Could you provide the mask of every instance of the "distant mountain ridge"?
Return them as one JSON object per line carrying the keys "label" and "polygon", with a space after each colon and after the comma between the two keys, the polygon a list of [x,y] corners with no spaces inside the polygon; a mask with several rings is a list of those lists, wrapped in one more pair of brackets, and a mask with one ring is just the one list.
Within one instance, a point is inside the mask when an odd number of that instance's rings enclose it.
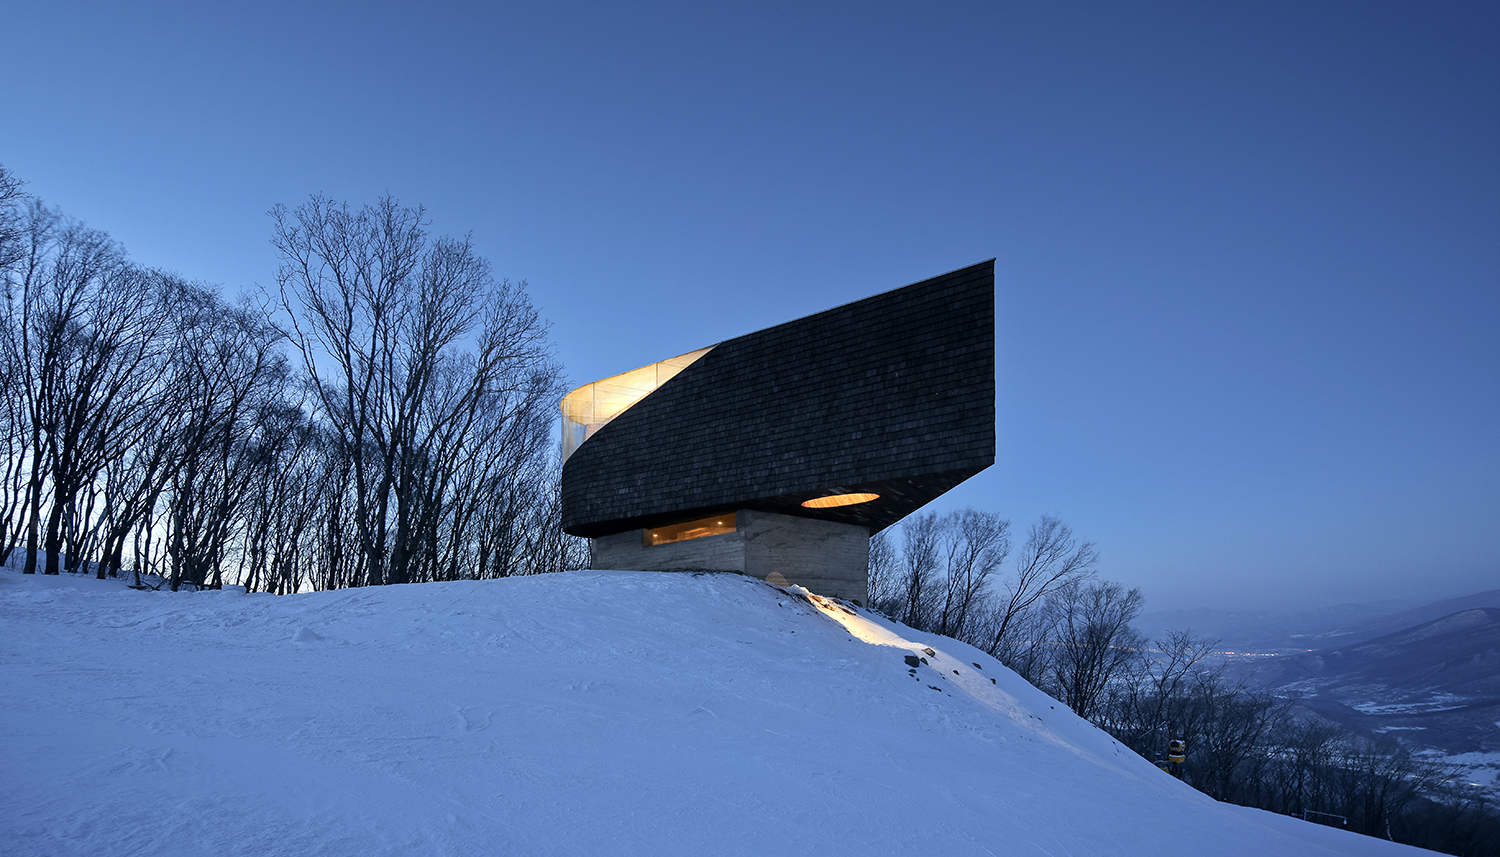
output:
{"label": "distant mountain ridge", "polygon": [[1476,607],[1367,641],[1333,649],[1258,661],[1254,672],[1265,685],[1283,686],[1297,682],[1313,681],[1325,692],[1345,687],[1381,684],[1393,690],[1427,690],[1451,694],[1500,694],[1500,609]]}
{"label": "distant mountain ridge", "polygon": [[1167,631],[1189,629],[1199,636],[1219,640],[1221,648],[1232,651],[1269,652],[1322,649],[1360,643],[1460,612],[1478,608],[1500,608],[1500,588],[1415,606],[1408,601],[1385,601],[1372,604],[1340,604],[1309,611],[1285,614],[1262,611],[1224,611],[1204,609],[1153,612],[1140,617],[1134,625],[1151,639],[1161,638]]}
{"label": "distant mountain ridge", "polygon": [[[1447,753],[1500,752],[1500,608],[1472,607],[1364,641],[1318,651],[1243,662],[1237,671],[1254,683],[1300,697],[1302,705],[1334,721],[1372,733],[1394,735],[1412,747],[1440,749]],[[1395,616],[1424,616],[1440,605],[1430,605]]]}
{"label": "distant mountain ridge", "polygon": [[1476,609],[1500,610],[1500,588],[1465,596],[1443,600],[1407,610],[1355,623],[1333,632],[1329,639],[1341,638],[1339,643],[1346,645],[1368,640],[1455,614]]}

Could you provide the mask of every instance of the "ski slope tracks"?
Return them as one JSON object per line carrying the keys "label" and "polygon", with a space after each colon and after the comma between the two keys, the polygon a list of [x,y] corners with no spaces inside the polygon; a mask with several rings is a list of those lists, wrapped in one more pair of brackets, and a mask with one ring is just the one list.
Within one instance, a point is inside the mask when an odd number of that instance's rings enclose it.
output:
{"label": "ski slope tracks", "polygon": [[1398,855],[1428,852],[1260,811],[1217,803],[1169,777],[980,652],[963,644],[735,575],[597,571],[501,580],[368,588],[279,597],[241,592],[145,592],[85,576],[42,577],[0,570],[0,802],[0,850],[9,855],[636,855],[1221,855]]}

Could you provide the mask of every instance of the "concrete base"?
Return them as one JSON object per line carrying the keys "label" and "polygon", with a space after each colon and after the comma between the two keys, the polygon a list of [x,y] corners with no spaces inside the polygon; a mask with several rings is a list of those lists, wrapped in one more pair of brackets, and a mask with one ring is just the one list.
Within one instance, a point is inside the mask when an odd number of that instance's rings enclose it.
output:
{"label": "concrete base", "polygon": [[642,530],[634,530],[590,540],[591,568],[600,569],[680,571],[732,571],[759,578],[779,586],[800,585],[816,594],[845,599],[864,606],[868,599],[867,573],[870,530],[863,526],[755,511],[743,510],[736,513],[736,532],[646,547]]}

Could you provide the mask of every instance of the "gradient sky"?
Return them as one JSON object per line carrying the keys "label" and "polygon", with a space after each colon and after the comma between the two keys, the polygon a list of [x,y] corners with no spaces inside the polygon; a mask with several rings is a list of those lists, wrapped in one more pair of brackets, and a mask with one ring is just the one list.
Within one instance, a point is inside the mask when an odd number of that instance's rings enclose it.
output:
{"label": "gradient sky", "polygon": [[500,275],[528,282],[571,381],[579,384],[992,257],[997,260],[998,463],[932,506],[944,510],[973,504],[1025,523],[1051,512],[1100,545],[1104,575],[1144,589],[1149,608],[1308,608],[1336,602],[1445,597],[1500,586],[1500,5],[1492,3],[1107,3],[612,5],[460,3],[88,3],[17,0],[0,8],[0,160],[46,200],[119,238],[136,259],[238,291],[275,284],[268,208],[322,193],[361,204],[388,193],[428,207],[436,233],[469,233]]}

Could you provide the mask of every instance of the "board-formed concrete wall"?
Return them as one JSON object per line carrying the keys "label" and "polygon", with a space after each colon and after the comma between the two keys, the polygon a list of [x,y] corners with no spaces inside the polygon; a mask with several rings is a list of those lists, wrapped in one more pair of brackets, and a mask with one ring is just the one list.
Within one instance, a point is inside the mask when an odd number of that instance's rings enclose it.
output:
{"label": "board-formed concrete wall", "polygon": [[868,602],[869,529],[863,526],[748,510],[740,513],[745,535],[745,573],[778,585],[799,584],[817,594],[843,598],[864,607]]}
{"label": "board-formed concrete wall", "polygon": [[591,568],[599,569],[682,571],[727,571],[743,573],[782,586],[798,584],[817,594],[846,599],[862,606],[867,604],[868,527],[747,510],[736,513],[736,532],[658,545],[645,546],[642,529],[591,539]]}
{"label": "board-formed concrete wall", "polygon": [[681,571],[745,571],[745,533],[740,531],[670,543],[646,546],[642,530],[636,529],[590,540],[590,567],[596,569]]}

